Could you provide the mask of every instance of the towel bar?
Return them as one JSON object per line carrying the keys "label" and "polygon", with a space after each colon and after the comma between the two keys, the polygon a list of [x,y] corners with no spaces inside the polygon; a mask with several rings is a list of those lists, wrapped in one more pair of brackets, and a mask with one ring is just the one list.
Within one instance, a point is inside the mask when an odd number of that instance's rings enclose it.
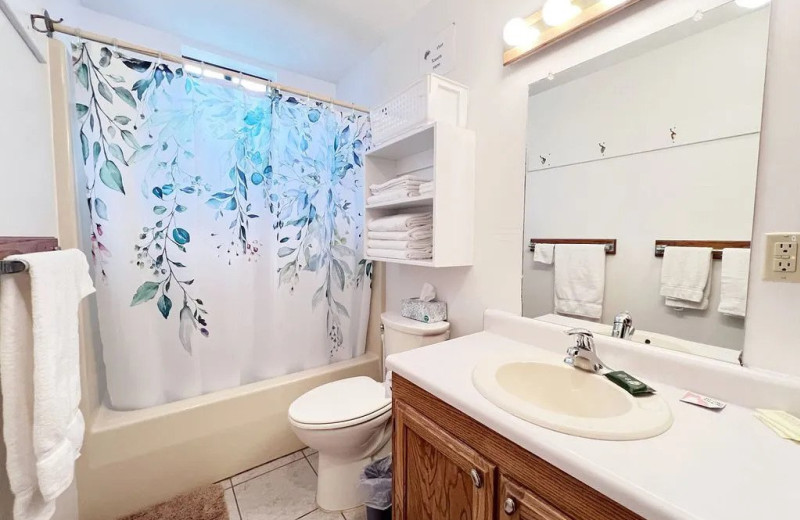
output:
{"label": "towel bar", "polygon": [[717,259],[722,259],[722,250],[728,248],[742,248],[747,249],[751,247],[751,241],[719,241],[697,240],[657,240],[655,243],[655,257],[663,257],[666,247],[708,247],[712,248],[712,258]]}
{"label": "towel bar", "polygon": [[0,274],[12,274],[27,271],[29,266],[26,262],[15,260],[3,260],[8,256],[18,254],[24,254],[37,252],[52,251],[60,249],[57,239],[52,237],[0,237]]}
{"label": "towel bar", "polygon": [[563,239],[541,238],[531,238],[529,247],[530,251],[535,251],[535,243],[550,244],[590,244],[605,245],[605,250],[607,255],[615,255],[617,251],[617,239]]}

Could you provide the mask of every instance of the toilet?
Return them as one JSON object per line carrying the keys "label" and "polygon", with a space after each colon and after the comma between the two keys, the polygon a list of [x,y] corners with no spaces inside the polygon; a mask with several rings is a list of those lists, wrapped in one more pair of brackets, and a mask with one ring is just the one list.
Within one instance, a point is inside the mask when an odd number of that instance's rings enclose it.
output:
{"label": "toilet", "polygon": [[[384,384],[368,377],[360,376],[327,383],[313,389],[296,399],[289,407],[288,416],[294,432],[303,443],[319,452],[317,503],[322,510],[340,511],[360,506],[365,501],[358,487],[359,475],[368,462],[391,454],[391,399],[387,397]],[[387,312],[382,314],[384,356],[447,340],[449,336],[449,322],[425,323],[405,318],[396,313]]]}

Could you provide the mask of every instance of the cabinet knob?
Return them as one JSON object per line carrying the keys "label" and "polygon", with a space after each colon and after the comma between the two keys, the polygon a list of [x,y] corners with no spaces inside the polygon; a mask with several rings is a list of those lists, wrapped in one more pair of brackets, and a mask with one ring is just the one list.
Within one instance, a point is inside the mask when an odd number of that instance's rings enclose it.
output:
{"label": "cabinet knob", "polygon": [[481,488],[483,483],[482,480],[481,474],[474,468],[470,470],[470,475],[472,479],[473,483],[476,488]]}
{"label": "cabinet knob", "polygon": [[516,510],[516,504],[514,499],[509,497],[505,500],[503,508],[504,512],[508,515],[509,515],[513,514]]}

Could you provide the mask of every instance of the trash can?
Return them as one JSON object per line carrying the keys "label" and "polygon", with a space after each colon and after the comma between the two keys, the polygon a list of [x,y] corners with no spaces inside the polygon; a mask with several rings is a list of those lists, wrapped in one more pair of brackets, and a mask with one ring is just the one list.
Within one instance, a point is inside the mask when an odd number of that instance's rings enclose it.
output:
{"label": "trash can", "polygon": [[363,493],[366,498],[365,503],[367,520],[391,520],[392,502],[392,458],[390,456],[376,460],[365,467],[360,477],[360,486]]}

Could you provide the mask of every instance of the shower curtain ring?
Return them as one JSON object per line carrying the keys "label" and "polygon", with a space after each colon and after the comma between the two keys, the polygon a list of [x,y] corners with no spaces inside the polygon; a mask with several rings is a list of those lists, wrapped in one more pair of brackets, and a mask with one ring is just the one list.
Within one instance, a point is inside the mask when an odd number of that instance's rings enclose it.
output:
{"label": "shower curtain ring", "polygon": [[117,38],[113,38],[112,40],[112,44],[114,52],[118,52],[118,42]]}
{"label": "shower curtain ring", "polygon": [[83,40],[82,33],[81,29],[76,29],[75,32],[75,34],[78,39],[79,44],[83,44]]}

